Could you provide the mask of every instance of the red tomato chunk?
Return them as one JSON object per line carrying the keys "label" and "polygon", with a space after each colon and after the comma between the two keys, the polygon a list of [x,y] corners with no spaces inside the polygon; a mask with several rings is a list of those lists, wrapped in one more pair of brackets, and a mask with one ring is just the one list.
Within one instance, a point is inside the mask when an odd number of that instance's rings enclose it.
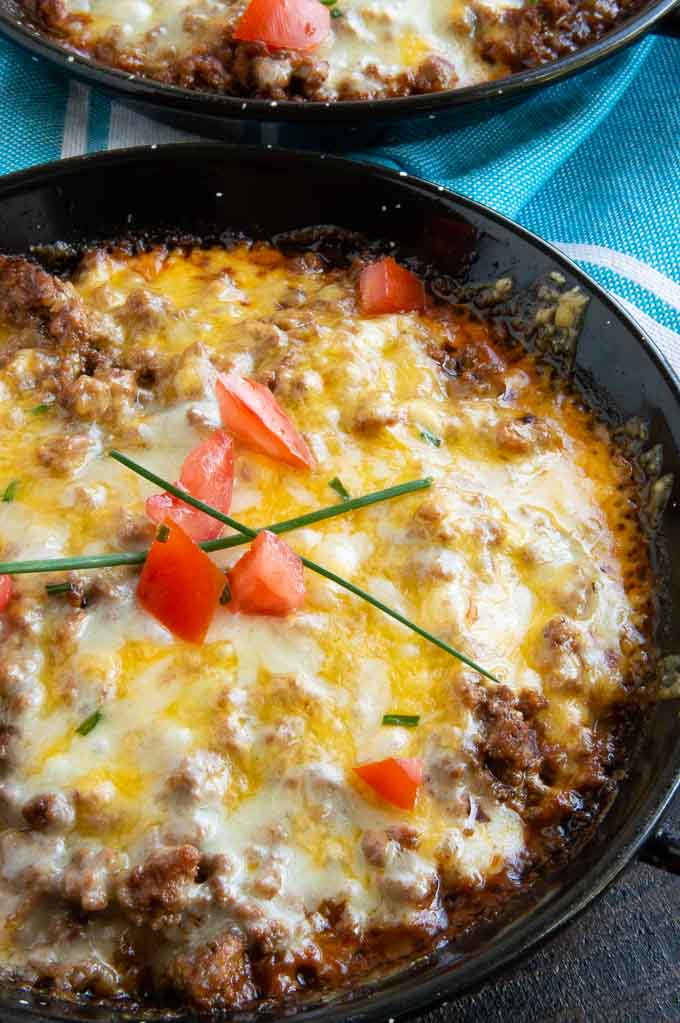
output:
{"label": "red tomato chunk", "polygon": [[355,768],[355,773],[379,795],[385,800],[402,809],[412,810],[415,804],[418,789],[422,781],[423,771],[423,761],[419,758],[395,758],[391,757],[381,761],[364,764]]}
{"label": "red tomato chunk", "polygon": [[222,423],[227,430],[247,447],[297,468],[309,469],[314,465],[314,459],[305,441],[267,387],[231,373],[218,375],[216,388]]}
{"label": "red tomato chunk", "polygon": [[359,278],[359,292],[361,312],[367,315],[376,315],[423,310],[425,306],[425,289],[419,278],[396,262],[391,256],[363,268]]}
{"label": "red tomato chunk", "polygon": [[139,580],[137,596],[144,608],[175,635],[190,642],[202,644],[226,583],[225,575],[177,523],[168,520],[164,525],[168,526],[169,534],[165,542],[156,539],[150,549]]}
{"label": "red tomato chunk", "polygon": [[317,0],[251,0],[245,11],[235,28],[233,35],[236,40],[248,42],[262,42],[272,49],[289,49],[305,52],[315,49],[323,42],[330,32],[330,15],[328,9]]}
{"label": "red tomato chunk", "polygon": [[234,566],[228,574],[228,582],[232,598],[226,607],[233,612],[284,616],[302,605],[306,596],[302,561],[284,541],[269,531],[262,531],[255,539],[250,549]]}
{"label": "red tomato chunk", "polygon": [[[179,485],[193,496],[227,515],[232,501],[234,468],[233,453],[233,443],[228,434],[221,430],[217,430],[187,456],[182,466]],[[191,538],[197,541],[213,540],[221,533],[223,526],[218,520],[183,502],[173,495],[165,493],[151,496],[146,503],[146,513],[157,524],[169,519],[179,524]]]}
{"label": "red tomato chunk", "polygon": [[12,584],[11,577],[7,575],[0,575],[0,612],[5,610],[10,600],[12,593]]}

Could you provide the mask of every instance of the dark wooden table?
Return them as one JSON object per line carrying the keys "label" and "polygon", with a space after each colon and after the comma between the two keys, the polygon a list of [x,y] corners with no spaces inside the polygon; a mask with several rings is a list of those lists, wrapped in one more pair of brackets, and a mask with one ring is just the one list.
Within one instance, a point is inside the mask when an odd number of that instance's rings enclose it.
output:
{"label": "dark wooden table", "polygon": [[[558,1023],[680,1023],[680,878],[639,862],[633,862],[620,878],[579,919],[519,966],[505,971],[482,988],[418,1019],[418,1023]],[[663,823],[680,832],[680,801],[677,797]]]}

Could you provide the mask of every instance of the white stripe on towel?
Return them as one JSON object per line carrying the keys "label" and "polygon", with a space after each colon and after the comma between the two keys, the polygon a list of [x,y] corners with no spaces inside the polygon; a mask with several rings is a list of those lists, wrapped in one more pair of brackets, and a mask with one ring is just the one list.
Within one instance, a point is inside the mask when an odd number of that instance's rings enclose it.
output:
{"label": "white stripe on towel", "polygon": [[108,141],[108,149],[115,149],[138,145],[160,144],[174,142],[196,140],[201,136],[178,130],[168,125],[159,123],[143,115],[136,112],[122,104],[114,102],[111,106],[111,111]]}
{"label": "white stripe on towel", "polygon": [[89,87],[73,80],[69,85],[69,90],[66,108],[61,153],[61,157],[66,158],[83,154],[88,150],[88,128],[90,93]]}
{"label": "white stripe on towel", "polygon": [[680,335],[659,323],[632,303],[620,296],[616,296],[618,301],[657,345],[669,361],[676,374],[680,374]]}
{"label": "white stripe on towel", "polygon": [[590,262],[595,265],[606,267],[638,284],[675,308],[680,308],[680,285],[644,262],[630,255],[602,246],[586,244],[555,242],[554,244],[572,259]]}

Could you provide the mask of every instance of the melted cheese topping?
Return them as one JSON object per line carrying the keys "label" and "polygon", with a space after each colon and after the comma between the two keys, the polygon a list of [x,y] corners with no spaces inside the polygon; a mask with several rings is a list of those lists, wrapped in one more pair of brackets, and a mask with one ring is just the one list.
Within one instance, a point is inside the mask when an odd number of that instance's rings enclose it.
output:
{"label": "melted cheese topping", "polygon": [[[0,374],[0,487],[19,480],[14,502],[0,504],[0,535],[7,560],[116,550],[121,521],[138,521],[152,487],[105,456],[113,444],[170,480],[218,416],[213,383],[217,366],[276,382],[276,395],[307,438],[319,464],[307,475],[238,447],[233,513],[252,526],[279,521],[333,502],[329,481],[337,475],[353,495],[430,474],[433,488],[290,534],[293,548],[343,575],[461,649],[502,680],[512,694],[536,694],[544,741],[563,752],[552,783],[555,792],[578,789],[595,724],[623,694],[626,656],[641,640],[635,595],[624,583],[632,526],[621,529],[622,466],[584,412],[542,378],[528,358],[514,364],[500,388],[454,388],[430,353],[445,341],[472,350],[488,342],[484,327],[465,318],[395,315],[364,319],[352,307],[353,283],[342,273],[297,274],[275,251],[242,248],[230,251],[92,257],[75,285],[88,307],[107,319],[118,364],[153,367],[156,383],[145,385],[143,367],[133,395],[116,419],[108,412],[95,421],[52,407],[34,410],[45,391],[26,384],[40,357],[34,350],[19,351]],[[35,607],[35,625],[21,631],[19,668],[4,671],[5,698],[19,708],[20,733],[11,794],[17,807],[46,792],[64,795],[75,807],[74,825],[44,853],[57,871],[80,850],[113,850],[125,870],[144,863],[152,848],[186,842],[230,858],[230,902],[210,913],[194,909],[203,935],[242,919],[244,905],[280,926],[281,947],[300,948],[316,928],[314,914],[322,902],[340,902],[359,930],[414,920],[434,879],[475,890],[520,867],[528,854],[526,821],[493,784],[478,748],[488,729],[469,687],[495,688],[443,652],[324,579],[306,572],[307,600],[301,612],[283,620],[217,611],[205,644],[199,648],[176,640],[135,602],[135,571],[110,572],[110,595],[94,595],[83,610],[41,594],[45,578],[23,577],[16,586]],[[356,764],[389,756],[422,756],[426,772],[414,812],[409,816],[381,801],[352,774]],[[366,835],[408,823],[418,831],[417,850],[390,840],[382,859],[371,861]],[[9,891],[41,851],[21,843],[6,847],[0,870]],[[45,464],[44,445],[78,436],[88,441],[79,464]],[[543,422],[548,440],[523,446],[506,427]],[[10,915],[4,956],[20,965],[30,953],[11,936],[17,920]],[[382,727],[388,712],[420,715],[418,728]],[[92,939],[105,961],[118,932],[109,926]],[[567,623],[569,642],[551,646],[546,638],[554,621]],[[75,730],[98,707],[103,719],[86,737]],[[76,955],[65,939],[50,945],[52,958]],[[226,568],[244,552],[238,547],[214,556]]]}
{"label": "melted cheese topping", "polygon": [[[431,54],[449,61],[457,77],[450,85],[471,85],[507,73],[506,66],[482,58],[473,45],[477,13],[473,5],[454,0],[453,4],[432,0],[337,0],[337,9],[342,15],[333,19],[329,36],[314,52],[314,57],[329,63],[329,74],[325,84],[330,99],[344,88],[358,94],[373,93],[382,81],[388,81],[405,71],[416,70]],[[240,0],[123,0],[65,0],[65,11],[74,18],[67,30],[89,48],[103,39],[113,40],[121,53],[142,54],[151,72],[163,61],[190,54],[195,48],[216,43],[224,29],[237,21],[246,5]],[[485,0],[477,6],[492,23],[499,14],[522,6],[522,0]]]}

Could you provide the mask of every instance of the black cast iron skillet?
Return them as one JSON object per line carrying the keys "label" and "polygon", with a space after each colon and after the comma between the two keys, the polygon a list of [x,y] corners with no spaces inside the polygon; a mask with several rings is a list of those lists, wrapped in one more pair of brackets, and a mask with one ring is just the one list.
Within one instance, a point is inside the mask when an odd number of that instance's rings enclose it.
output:
{"label": "black cast iron skillet", "polygon": [[[575,381],[623,417],[642,416],[650,426],[649,443],[663,444],[665,472],[674,472],[677,484],[664,516],[663,541],[671,551],[680,547],[680,386],[662,355],[628,315],[571,262],[546,243],[492,211],[435,186],[371,166],[316,155],[209,144],[126,150],[74,159],[15,174],[0,181],[0,253],[27,253],[32,246],[75,245],[130,236],[143,237],[185,233],[206,237],[235,230],[260,238],[318,225],[332,225],[390,243],[401,256],[419,256],[466,283],[513,275],[519,295],[556,270],[590,297],[576,356]],[[543,940],[588,905],[644,846],[647,858],[679,871],[678,842],[653,830],[680,782],[680,700],[655,704],[628,774],[609,813],[578,857],[522,895],[498,925],[477,934],[463,950],[442,949],[430,959],[390,978],[360,986],[325,1004],[309,1004],[294,1017],[308,1023],[376,1023],[413,1014],[478,983]],[[0,988],[0,1018],[5,1023],[27,1023],[41,1019],[114,1021],[139,1018],[109,1007],[56,1005],[40,996]],[[663,654],[680,651],[680,558],[670,565],[659,640]],[[238,1013],[242,1023],[255,1023],[260,1014]]]}
{"label": "black cast iron skillet", "polygon": [[235,98],[179,88],[119,71],[77,54],[42,36],[23,14],[17,0],[0,0],[0,31],[20,45],[82,81],[92,84],[148,115],[197,134],[242,143],[260,143],[337,151],[389,140],[390,130],[399,121],[409,121],[409,138],[426,137],[487,118],[509,104],[518,102],[539,87],[551,85],[612,55],[651,29],[680,35],[680,0],[646,0],[638,11],[598,41],[546,65],[493,82],[432,94],[371,101],[363,100],[338,103],[302,102]]}

